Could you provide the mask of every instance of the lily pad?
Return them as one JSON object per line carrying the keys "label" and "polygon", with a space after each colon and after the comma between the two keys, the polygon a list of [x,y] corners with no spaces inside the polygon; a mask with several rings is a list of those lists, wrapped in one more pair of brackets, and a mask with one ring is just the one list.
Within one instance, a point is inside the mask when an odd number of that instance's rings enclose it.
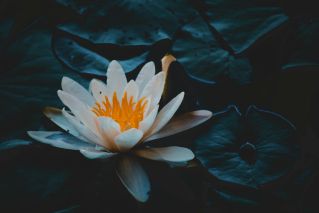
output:
{"label": "lily pad", "polygon": [[58,28],[69,33],[91,41],[95,43],[108,43],[122,45],[151,45],[163,39],[171,39],[179,27],[184,23],[191,19],[197,13],[185,0],[169,1],[148,1],[144,0],[132,1],[123,0],[109,1],[104,1],[100,0],[96,1],[92,4],[88,2],[69,0],[58,0],[57,2],[62,5],[69,8],[77,13],[79,17],[75,20],[70,20],[59,25]]}
{"label": "lily pad", "polygon": [[20,147],[31,145],[32,143],[33,142],[29,141],[18,139],[12,139],[14,140],[10,140],[3,142],[0,143],[0,151],[8,150]]}
{"label": "lily pad", "polygon": [[258,205],[258,202],[250,197],[248,198],[235,194],[229,192],[224,190],[215,190],[215,192],[219,195],[220,199],[224,200],[231,203],[237,203],[235,204],[254,206]]}
{"label": "lily pad", "polygon": [[222,79],[230,79],[238,84],[248,84],[251,80],[251,73],[252,69],[247,58],[233,56],[227,51],[221,48],[217,40],[213,36],[207,24],[200,18],[196,18],[196,19],[182,28],[178,33],[172,48],[174,54],[178,60],[185,68],[188,74],[192,77],[205,82],[217,82]]}
{"label": "lily pad", "polygon": [[[0,162],[2,168],[0,186],[0,198],[2,202],[0,209],[1,212],[17,212],[28,211],[32,212],[36,211],[35,208],[39,211],[48,211],[48,203],[59,205],[57,197],[60,196],[65,198],[64,195],[59,194],[63,189],[67,180],[71,175],[70,167],[68,168],[62,168],[62,164],[67,167],[71,164],[59,160],[61,155],[52,156],[47,152],[42,149],[38,149],[35,145],[31,145],[26,149],[18,149],[2,150]],[[50,157],[47,159],[43,156]]]}
{"label": "lily pad", "polygon": [[116,60],[120,62],[126,72],[128,73],[135,70],[149,60],[150,50],[152,48],[145,46],[127,46],[95,44],[90,42],[90,41],[73,36],[60,35],[56,35],[53,39],[53,49],[57,58],[65,65],[69,68],[79,73],[91,75],[96,76],[101,76],[105,77],[107,68],[111,60]]}
{"label": "lily pad", "polygon": [[249,48],[259,40],[285,23],[288,19],[283,10],[277,4],[270,1],[246,0],[239,1],[235,0],[204,0],[205,4],[205,13],[211,26],[217,30],[234,51],[237,54],[241,53]]}
{"label": "lily pad", "polygon": [[8,20],[1,20],[0,23],[0,48],[2,49],[5,44],[5,40],[6,41],[11,29],[13,23],[12,20],[6,19]]}
{"label": "lily pad", "polygon": [[12,138],[23,135],[24,137],[27,130],[39,128],[41,119],[43,116],[41,112],[44,107],[49,105],[54,106],[60,106],[61,104],[57,96],[56,91],[60,88],[62,76],[66,75],[83,83],[87,83],[86,81],[73,73],[69,73],[62,67],[60,62],[55,58],[51,50],[51,32],[38,26],[31,30],[25,33],[24,36],[16,40],[8,49],[6,54],[0,62],[1,66],[0,93],[1,103],[0,124],[1,131],[0,138]]}
{"label": "lily pad", "polygon": [[298,148],[295,142],[295,129],[293,125],[281,116],[272,112],[265,111],[253,106],[249,107],[245,115],[241,114],[236,107],[232,106],[225,111],[216,114],[213,118],[206,132],[195,141],[195,155],[210,174],[223,181],[246,186],[256,188],[276,180],[285,174],[294,164],[298,155]]}
{"label": "lily pad", "polygon": [[316,67],[318,70],[319,64],[319,44],[318,40],[319,34],[319,18],[301,18],[303,19],[298,19],[293,22],[294,29],[287,35],[287,41],[284,46],[285,55],[286,57],[282,66],[282,70],[293,69],[300,67]]}

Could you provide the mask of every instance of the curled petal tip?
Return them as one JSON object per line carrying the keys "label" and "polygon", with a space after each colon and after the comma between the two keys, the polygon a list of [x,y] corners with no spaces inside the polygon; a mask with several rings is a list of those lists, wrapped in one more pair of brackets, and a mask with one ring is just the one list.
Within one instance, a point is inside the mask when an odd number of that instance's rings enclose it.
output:
{"label": "curled petal tip", "polygon": [[161,60],[162,65],[162,69],[164,72],[168,72],[169,67],[172,62],[176,61],[176,59],[173,55],[169,54],[165,55]]}

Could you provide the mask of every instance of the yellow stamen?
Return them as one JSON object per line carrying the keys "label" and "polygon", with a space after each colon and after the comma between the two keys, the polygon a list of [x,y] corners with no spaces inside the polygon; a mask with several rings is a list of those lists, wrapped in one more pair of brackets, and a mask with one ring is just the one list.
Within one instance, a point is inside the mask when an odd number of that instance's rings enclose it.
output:
{"label": "yellow stamen", "polygon": [[144,117],[144,112],[146,108],[147,101],[144,97],[139,100],[135,103],[132,96],[128,98],[126,91],[124,94],[120,104],[119,100],[118,100],[116,92],[114,91],[112,101],[112,106],[109,99],[106,95],[105,99],[102,103],[96,102],[92,109],[91,109],[93,113],[97,116],[104,116],[109,117],[116,121],[120,125],[121,131],[124,131],[131,128],[138,128],[140,121],[142,121]]}

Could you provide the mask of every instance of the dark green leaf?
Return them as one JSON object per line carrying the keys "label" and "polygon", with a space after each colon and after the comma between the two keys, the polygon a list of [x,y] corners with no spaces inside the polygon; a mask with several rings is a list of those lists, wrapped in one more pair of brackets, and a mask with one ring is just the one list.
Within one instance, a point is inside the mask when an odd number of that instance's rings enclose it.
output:
{"label": "dark green leaf", "polygon": [[224,40],[228,43],[235,53],[240,53],[244,51],[275,29],[283,25],[287,21],[288,17],[284,14],[282,9],[278,7],[277,2],[273,1],[245,0],[238,1],[236,0],[204,0],[205,4],[205,9],[210,25],[216,29],[222,36]]}
{"label": "dark green leaf", "polygon": [[16,139],[12,140],[11,140],[3,142],[0,143],[0,151],[7,150],[15,148],[22,146],[26,146],[31,144],[33,142],[29,141]]}
{"label": "dark green leaf", "polygon": [[[59,62],[54,56],[51,50],[51,36],[50,31],[35,29],[25,34],[23,38],[19,39],[11,45],[5,57],[1,62],[0,96],[2,109],[0,115],[0,128],[1,130],[0,137],[12,137],[23,134],[28,130],[36,130],[40,125],[40,120],[42,116],[42,109],[46,106],[60,106],[61,104],[56,93],[60,87],[62,76],[67,74]],[[68,76],[80,81],[85,82],[84,80],[71,73],[67,73]]]}
{"label": "dark green leaf", "polygon": [[252,69],[247,58],[237,58],[229,54],[230,53],[221,48],[217,41],[213,36],[206,23],[201,18],[197,18],[189,24],[185,25],[177,35],[176,40],[173,45],[173,53],[181,64],[183,64],[189,75],[202,81],[208,81],[212,82],[227,78],[230,79],[239,84],[248,84],[251,80],[251,71]]}
{"label": "dark green leaf", "polygon": [[286,173],[293,165],[297,156],[297,150],[294,137],[295,128],[289,122],[279,115],[271,112],[265,111],[253,106],[248,109],[246,115],[241,115],[236,107],[229,107],[226,111],[216,114],[213,118],[206,133],[201,136],[196,140],[195,147],[195,152],[196,156],[207,170],[219,179],[228,182],[247,186],[255,188],[268,183],[277,179]]}
{"label": "dark green leaf", "polygon": [[58,0],[57,2],[65,6],[70,6],[72,10],[76,11],[80,17],[76,21],[70,20],[70,21],[59,25],[59,29],[65,31],[96,43],[109,43],[121,45],[151,45],[160,40],[169,38],[170,39],[181,25],[191,19],[197,13],[188,5],[187,1],[182,0],[172,1],[148,1],[144,0],[132,1],[123,0],[111,1],[95,1],[93,5],[89,2],[85,3],[80,1],[70,0]]}
{"label": "dark green leaf", "polygon": [[[53,47],[56,55],[58,59],[68,67],[80,73],[87,74],[95,76],[106,76],[106,70],[110,61],[114,59],[120,62],[126,72],[132,71],[147,61],[149,54],[148,48],[143,46],[127,47],[115,45],[98,45],[94,44],[89,41],[82,39],[77,38],[73,39],[69,36],[58,35],[54,37],[53,43]],[[132,55],[132,53],[136,53],[136,55]]]}
{"label": "dark green leaf", "polygon": [[300,67],[317,67],[318,69],[319,63],[319,43],[318,39],[319,35],[319,18],[302,18],[304,19],[299,19],[293,22],[293,30],[287,35],[286,42],[283,46],[286,58],[282,67],[284,70],[297,68]]}

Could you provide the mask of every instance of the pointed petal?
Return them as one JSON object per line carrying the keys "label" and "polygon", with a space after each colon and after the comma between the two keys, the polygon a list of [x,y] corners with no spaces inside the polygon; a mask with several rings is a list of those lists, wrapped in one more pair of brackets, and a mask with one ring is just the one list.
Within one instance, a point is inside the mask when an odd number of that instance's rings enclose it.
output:
{"label": "pointed petal", "polygon": [[85,141],[103,146],[105,146],[104,145],[103,141],[100,136],[94,133],[80,122],[80,121],[70,114],[63,108],[62,111],[63,116],[68,120],[68,122],[72,124],[74,128],[78,131],[80,135],[84,137],[86,139]]}
{"label": "pointed petal", "polygon": [[120,134],[120,127],[118,123],[111,118],[107,117],[99,117],[98,120],[99,126],[98,124],[100,134],[103,138],[103,140],[105,144],[104,146],[108,147],[108,149],[115,152],[116,151],[118,151],[118,148],[114,142],[116,136]]}
{"label": "pointed petal", "polygon": [[154,62],[148,62],[143,66],[136,79],[136,84],[138,85],[140,93],[142,90],[143,92],[143,90],[148,82],[152,79],[155,74],[155,66]]}
{"label": "pointed petal", "polygon": [[127,94],[128,99],[130,99],[131,96],[133,96],[134,103],[135,102],[137,102],[137,100],[139,93],[139,89],[135,81],[132,80],[126,85],[125,90],[125,91]]}
{"label": "pointed petal", "polygon": [[119,160],[118,165],[116,169],[117,174],[120,179],[122,183],[135,199],[141,202],[145,202],[147,201],[149,197],[150,187],[150,182],[148,177],[146,173],[139,163],[136,158],[125,156]]}
{"label": "pointed petal", "polygon": [[145,133],[150,129],[154,122],[158,112],[159,107],[157,104],[154,109],[139,123],[139,129],[144,133]]}
{"label": "pointed petal", "polygon": [[117,96],[121,101],[124,90],[127,84],[127,80],[125,74],[125,73],[122,67],[117,61],[113,60],[114,61],[111,61],[107,70],[107,86],[109,91],[115,91],[117,94]]}
{"label": "pointed petal", "polygon": [[89,149],[80,149],[81,154],[83,154],[86,158],[93,159],[106,159],[112,157],[116,155],[116,153],[114,153],[103,151],[97,150],[93,148]]}
{"label": "pointed petal", "polygon": [[84,104],[76,97],[75,97],[64,91],[59,90],[58,93],[58,95],[61,100],[72,112],[82,123],[94,133],[97,133],[96,123],[95,116],[92,111],[89,110],[88,106]]}
{"label": "pointed petal", "polygon": [[121,133],[115,138],[115,142],[120,151],[123,152],[130,150],[132,148],[139,142],[143,135],[143,132],[140,130],[133,128],[130,129],[125,131]]}
{"label": "pointed petal", "polygon": [[63,132],[57,131],[27,131],[28,135],[35,140],[52,146],[64,149],[74,150],[78,150],[84,148],[91,148],[96,146],[80,140],[79,139],[74,137],[69,134]]}
{"label": "pointed petal", "polygon": [[134,152],[137,156],[152,160],[166,161],[171,162],[183,162],[191,160],[195,157],[194,156],[193,152],[189,149],[183,147],[173,146],[168,146],[170,147],[165,147],[147,148],[136,150]]}
{"label": "pointed petal", "polygon": [[67,132],[76,137],[81,139],[82,140],[87,140],[83,137],[82,137],[78,130],[69,122],[63,114],[61,110],[57,108],[51,107],[45,107],[43,111],[44,114],[54,123]]}
{"label": "pointed petal", "polygon": [[189,112],[174,118],[158,132],[150,136],[145,142],[165,137],[179,133],[187,130],[197,126],[203,123],[211,118],[212,114],[210,111],[204,110],[196,110],[198,111]]}
{"label": "pointed petal", "polygon": [[162,71],[167,75],[169,67],[172,62],[176,61],[176,58],[174,56],[170,55],[166,55],[161,59],[162,67]]}
{"label": "pointed petal", "polygon": [[62,80],[61,86],[63,91],[64,91],[72,95],[73,96],[78,97],[78,99],[89,106],[92,106],[95,102],[94,98],[92,96],[85,88],[75,81],[70,78],[66,77],[63,77]]}
{"label": "pointed petal", "polygon": [[160,72],[151,79],[147,84],[143,90],[140,96],[140,98],[143,97],[149,97],[151,98],[150,109],[153,109],[159,102],[161,98],[163,92],[165,81],[165,74],[162,72]]}
{"label": "pointed petal", "polygon": [[150,131],[147,135],[146,137],[147,137],[158,132],[160,130],[168,123],[175,113],[179,107],[184,97],[184,92],[182,92],[178,95],[162,108],[158,114]]}
{"label": "pointed petal", "polygon": [[96,79],[92,79],[90,83],[90,91],[97,102],[103,102],[105,100],[105,96],[110,97],[113,95],[110,93],[114,91],[108,91],[106,84],[105,84],[101,81]]}

